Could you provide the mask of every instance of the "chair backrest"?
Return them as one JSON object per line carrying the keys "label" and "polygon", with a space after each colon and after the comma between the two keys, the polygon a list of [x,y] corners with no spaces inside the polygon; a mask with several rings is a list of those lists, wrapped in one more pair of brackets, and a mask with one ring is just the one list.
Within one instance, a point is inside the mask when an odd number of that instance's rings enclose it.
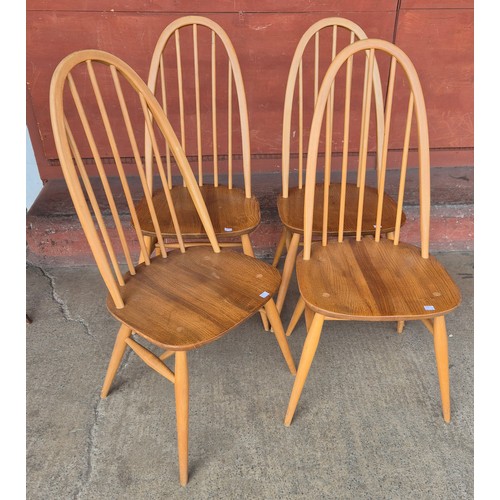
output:
{"label": "chair backrest", "polygon": [[[156,165],[174,222],[180,251],[186,250],[179,228],[158,144],[160,138],[168,144],[202,221],[209,240],[215,252],[220,250],[208,213],[196,181],[179,142],[161,107],[145,83],[127,64],[111,54],[96,50],[83,50],[69,55],[60,62],[53,75],[50,90],[50,114],[55,142],[63,173],[78,216],[102,276],[117,308],[124,307],[119,288],[124,285],[124,277],[120,268],[120,255],[125,260],[127,269],[131,276],[135,274],[133,251],[142,252],[146,266],[150,264],[134,202],[145,196],[156,232],[162,258],[167,257],[140,152],[144,146],[138,142],[148,136],[153,148]],[[123,165],[129,151],[133,152],[135,165]],[[127,211],[128,224],[120,220]],[[92,177],[96,169],[97,175]]]}
{"label": "chair backrest", "polygon": [[[341,47],[367,37],[362,28],[350,20],[338,17],[332,17],[323,19],[313,24],[303,35],[297,45],[290,68],[287,83],[284,104],[282,147],[282,197],[288,197],[292,140],[298,152],[298,188],[303,188],[304,145],[307,141],[308,131],[303,124],[311,122],[306,118],[311,116],[318,96],[318,91],[321,80],[321,66],[325,64],[329,65]],[[376,111],[377,169],[380,164],[382,139],[383,119],[384,114],[382,88],[378,66],[375,60],[373,80],[375,107]],[[328,109],[327,131],[325,141],[325,176],[329,176],[331,167],[332,141],[332,131],[331,122],[333,118],[334,87],[332,86]],[[364,144],[363,136],[361,131],[360,138],[360,144]],[[323,36],[324,42],[320,45],[320,32]],[[311,42],[314,36],[314,48]],[[295,127],[292,133],[292,121]],[[306,73],[306,65],[310,69]],[[360,149],[360,159],[363,153]],[[365,79],[364,86],[368,85]]]}
{"label": "chair backrest", "polygon": [[[216,22],[201,16],[186,16],[178,19],[168,25],[159,37],[151,60],[148,85],[159,101],[181,140],[181,144],[187,156],[193,157],[199,185],[203,185],[205,178],[213,176],[213,185],[217,187],[224,177],[219,160],[227,156],[227,186],[232,189],[234,164],[241,156],[245,193],[246,197],[251,198],[250,139],[246,98],[243,80],[237,54],[226,32]],[[172,185],[170,154],[167,146],[165,151],[169,184]],[[146,147],[146,166],[150,174],[152,150]],[[211,162],[213,167],[212,173],[205,171]],[[238,121],[234,115],[239,115]]]}
{"label": "chair backrest", "polygon": [[[341,173],[339,202],[339,217],[338,242],[344,239],[345,208],[350,125],[353,120],[353,111],[359,111],[358,121],[363,124],[364,129],[359,178],[356,241],[361,240],[362,232],[363,207],[366,176],[368,130],[371,119],[372,81],[374,76],[375,58],[381,63],[382,58],[386,59],[389,74],[385,110],[381,164],[378,178],[379,186],[374,240],[380,241],[386,172],[388,168],[399,169],[399,183],[394,240],[395,246],[399,243],[406,177],[410,152],[419,151],[415,160],[419,170],[420,231],[421,255],[428,258],[429,246],[430,203],[430,160],[427,115],[421,86],[416,70],[407,55],[398,47],[387,41],[376,39],[356,41],[339,52],[329,67],[320,88],[312,121],[308,149],[304,210],[304,260],[310,259],[315,185],[317,181],[317,165],[320,137],[332,86],[340,71],[345,69],[346,86],[344,99],[343,136],[341,147]],[[353,66],[357,63],[364,64],[368,52],[368,63],[365,67],[367,84],[364,88],[363,105],[359,110],[351,105],[351,93]],[[327,245],[328,207],[323,205],[324,219],[322,244]],[[392,151],[400,154],[391,156],[391,165],[389,165],[389,143]]]}

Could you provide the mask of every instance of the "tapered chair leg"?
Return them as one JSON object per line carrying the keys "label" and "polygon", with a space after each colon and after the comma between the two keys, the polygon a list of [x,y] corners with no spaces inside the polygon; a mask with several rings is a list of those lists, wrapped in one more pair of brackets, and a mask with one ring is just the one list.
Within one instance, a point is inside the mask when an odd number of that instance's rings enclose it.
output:
{"label": "tapered chair leg", "polygon": [[298,322],[305,309],[305,302],[301,296],[300,296],[294,311],[286,332],[286,336],[290,336],[291,334]]}
{"label": "tapered chair leg", "polygon": [[449,423],[451,419],[450,404],[449,381],[448,341],[447,336],[445,318],[444,316],[439,316],[434,319],[434,344],[437,368],[441,396],[443,417],[445,422]]}
{"label": "tapered chair leg", "polygon": [[277,310],[281,313],[291,278],[293,271],[295,267],[295,262],[297,254],[299,244],[300,240],[300,233],[294,233],[290,242],[286,257],[282,275],[282,281],[278,293],[276,302]]}
{"label": "tapered chair leg", "polygon": [[310,327],[305,341],[294,384],[292,390],[287,411],[284,422],[286,426],[290,426],[294,414],[303,388],[313,359],[318,345],[325,317],[320,314],[316,313]]}
{"label": "tapered chair leg", "polygon": [[296,368],[285,334],[279,314],[274,302],[272,299],[265,304],[265,309],[275,335],[286,362],[292,375],[296,375]]}
{"label": "tapered chair leg", "polygon": [[[148,251],[148,256],[151,256],[152,253],[154,248],[157,241],[157,237],[145,236],[144,239],[145,246]],[[145,256],[141,253],[138,262],[139,265],[145,261]]]}
{"label": "tapered chair leg", "polygon": [[122,324],[117,335],[114,346],[101,392],[101,398],[106,398],[108,394],[111,384],[115,376],[120,364],[127,346],[125,340],[131,336],[132,332],[130,328],[123,324]]}
{"label": "tapered chair leg", "polygon": [[[249,235],[245,234],[241,235],[241,239],[242,243],[243,253],[248,256],[255,257],[255,256]],[[260,309],[259,311],[263,325],[265,331],[269,331],[269,321],[267,317],[264,309]]]}
{"label": "tapered chair leg", "polygon": [[309,331],[314,315],[313,311],[310,309],[306,307],[305,308],[305,313],[306,331]]}
{"label": "tapered chair leg", "polygon": [[178,447],[179,468],[180,482],[183,487],[188,483],[188,425],[189,403],[189,382],[187,360],[187,353],[184,351],[179,351],[175,353],[175,380],[174,385],[177,425]]}
{"label": "tapered chair leg", "polygon": [[272,265],[273,267],[277,267],[278,264],[283,252],[286,243],[287,233],[287,228],[283,226],[283,230],[280,237],[276,250]]}

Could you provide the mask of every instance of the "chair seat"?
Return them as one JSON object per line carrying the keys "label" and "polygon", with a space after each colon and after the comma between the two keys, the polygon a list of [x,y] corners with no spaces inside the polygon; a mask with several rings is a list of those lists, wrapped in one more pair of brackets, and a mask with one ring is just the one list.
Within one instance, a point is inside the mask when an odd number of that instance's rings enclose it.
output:
{"label": "chair seat", "polygon": [[135,275],[126,274],[121,293],[125,306],[121,309],[116,308],[109,295],[107,301],[108,309],[114,317],[154,344],[169,350],[189,350],[210,342],[221,336],[259,310],[275,293],[282,277],[275,268],[257,259],[232,251],[223,251],[217,255],[210,247],[191,247],[184,254],[177,250],[169,252],[167,258],[153,258],[149,266],[142,264],[137,266]]}
{"label": "chair seat", "polygon": [[[288,198],[278,197],[278,210],[281,221],[288,229],[295,233],[303,234],[304,229],[304,204],[305,188],[290,188]],[[347,184],[344,226],[344,236],[356,235],[359,188],[354,184]],[[365,190],[362,226],[362,234],[373,234],[375,230],[378,196],[377,190],[367,186]],[[328,216],[328,232],[334,235],[338,234],[340,190],[340,184],[334,183],[330,185]],[[394,231],[396,220],[397,205],[391,197],[384,193],[384,207],[381,225],[381,233],[387,233]],[[315,193],[315,200],[313,216],[313,234],[321,234],[323,221],[323,204],[324,188],[323,184],[316,184]],[[406,217],[403,212],[401,224],[405,223]]]}
{"label": "chair seat", "polygon": [[[226,186],[202,185],[200,189],[215,231],[218,236],[225,236],[247,234],[256,228],[260,222],[260,209],[258,201],[254,196],[246,198],[243,190],[238,188],[230,189]],[[175,186],[170,190],[179,221],[180,229],[183,235],[191,237],[202,237],[206,234],[187,188],[182,186]],[[158,215],[161,232],[165,236],[176,236],[165,194],[162,188],[153,192],[153,201]],[[150,218],[150,212],[144,197],[136,207],[140,223],[144,234],[155,236],[154,228]]]}
{"label": "chair seat", "polygon": [[364,320],[405,320],[429,318],[446,314],[458,306],[461,300],[460,291],[441,264],[432,256],[426,259],[421,257],[420,248],[400,242],[396,247],[391,240],[381,239],[377,244],[373,237],[366,237],[357,243],[352,237],[341,242],[332,242],[326,246],[316,243],[312,245],[311,258],[307,261],[303,261],[303,252],[297,257],[296,268],[298,285],[302,296],[309,308],[326,316],[339,319]]}

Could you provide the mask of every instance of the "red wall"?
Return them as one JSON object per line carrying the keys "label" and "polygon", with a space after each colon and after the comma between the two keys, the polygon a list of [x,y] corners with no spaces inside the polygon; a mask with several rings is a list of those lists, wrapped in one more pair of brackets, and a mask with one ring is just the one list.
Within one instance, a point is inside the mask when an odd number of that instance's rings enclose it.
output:
{"label": "red wall", "polygon": [[93,48],[109,51],[125,60],[146,80],[151,55],[158,36],[167,24],[178,17],[188,14],[204,15],[219,23],[227,32],[233,43],[241,64],[248,99],[254,171],[278,171],[280,166],[282,105],[288,70],[295,47],[303,32],[314,22],[324,17],[339,16],[348,18],[359,24],[369,36],[394,41],[410,56],[420,76],[427,103],[433,166],[473,166],[473,0],[362,0],[274,1],[228,0],[216,1],[186,0],[159,0],[155,1],[125,0],[119,2],[107,0],[28,0],[26,13],[27,31],[26,47],[27,123],[42,180],[62,177],[57,161],[50,123],[48,96],[50,80],[55,67],[64,56],[75,50]]}

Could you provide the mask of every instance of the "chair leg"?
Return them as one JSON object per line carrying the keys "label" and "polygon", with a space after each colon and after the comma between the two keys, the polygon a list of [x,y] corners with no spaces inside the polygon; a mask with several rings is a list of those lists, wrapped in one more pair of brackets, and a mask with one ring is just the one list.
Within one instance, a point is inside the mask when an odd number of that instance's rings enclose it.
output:
{"label": "chair leg", "polygon": [[307,334],[298,368],[298,370],[293,387],[285,419],[285,426],[290,426],[294,414],[303,388],[313,359],[318,345],[325,317],[323,315],[316,313]]}
{"label": "chair leg", "polygon": [[273,267],[277,267],[278,264],[283,252],[286,243],[287,233],[287,229],[288,228],[284,227],[283,228],[275,253],[274,259],[272,265]]}
{"label": "chair leg", "polygon": [[[157,237],[145,236],[144,239],[145,246],[148,251],[149,251],[148,255],[151,256],[155,246],[156,241],[157,243]],[[138,262],[139,265],[145,261],[145,256],[141,253]]]}
{"label": "chair leg", "polygon": [[281,313],[286,295],[293,271],[295,267],[295,262],[297,254],[300,238],[300,233],[294,233],[291,240],[290,245],[288,249],[285,261],[282,276],[282,281],[278,293],[276,302],[277,310]]}
{"label": "chair leg", "polygon": [[298,322],[305,309],[305,302],[303,299],[301,295],[298,300],[294,311],[286,332],[286,336],[290,336],[291,334]]}
{"label": "chair leg", "polygon": [[131,336],[132,332],[130,328],[123,324],[122,324],[117,335],[114,346],[101,392],[101,398],[106,398],[108,394],[111,384],[115,376],[120,364],[127,346],[125,340]]}
{"label": "chair leg", "polygon": [[449,423],[451,419],[450,404],[449,381],[448,341],[447,336],[445,318],[444,316],[439,316],[434,319],[434,344],[437,368],[441,396],[443,417],[446,423]]}
{"label": "chair leg", "polygon": [[313,311],[310,309],[306,307],[305,308],[305,317],[306,327],[306,331],[309,331],[314,315]]}
{"label": "chair leg", "polygon": [[187,359],[187,353],[184,351],[177,351],[175,354],[175,380],[174,385],[177,425],[178,447],[179,468],[180,480],[181,485],[184,486],[188,483],[188,424],[189,402],[189,383]]}
{"label": "chair leg", "polygon": [[[255,256],[249,235],[244,233],[241,237],[243,253],[248,256],[255,257]],[[263,325],[265,331],[269,331],[269,321],[267,317],[264,309],[260,309],[259,311]]]}
{"label": "chair leg", "polygon": [[286,362],[292,375],[296,375],[296,368],[285,334],[279,314],[273,299],[270,299],[265,305],[265,309],[274,333]]}

